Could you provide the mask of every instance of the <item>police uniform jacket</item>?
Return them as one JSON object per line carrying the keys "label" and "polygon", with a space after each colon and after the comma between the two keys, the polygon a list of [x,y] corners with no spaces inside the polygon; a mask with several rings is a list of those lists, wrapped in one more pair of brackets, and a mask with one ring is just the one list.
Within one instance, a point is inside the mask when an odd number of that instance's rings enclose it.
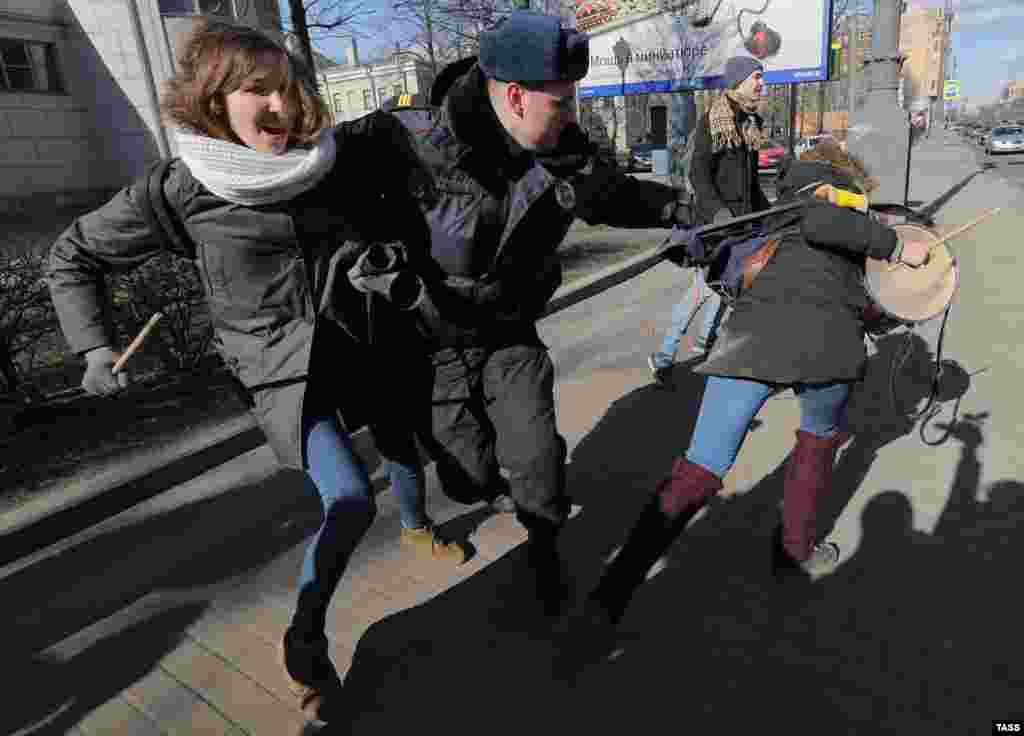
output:
{"label": "police uniform jacket", "polygon": [[[439,125],[420,142],[423,160],[433,176],[434,188],[420,199],[431,231],[431,254],[448,287],[423,314],[432,347],[436,349],[459,346],[501,347],[525,341],[539,343],[535,323],[563,279],[557,250],[574,219],[623,227],[671,227],[687,208],[677,206],[678,191],[658,183],[638,180],[620,173],[614,162],[601,157],[577,124],[569,124],[552,153],[538,154],[523,149],[505,132],[490,104],[483,72],[475,65],[460,75],[448,75]],[[431,96],[441,100],[438,89]]]}

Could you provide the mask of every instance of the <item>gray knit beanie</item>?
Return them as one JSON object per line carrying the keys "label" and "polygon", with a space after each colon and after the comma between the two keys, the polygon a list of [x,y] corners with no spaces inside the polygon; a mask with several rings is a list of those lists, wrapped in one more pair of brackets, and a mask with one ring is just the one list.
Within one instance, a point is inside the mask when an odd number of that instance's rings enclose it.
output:
{"label": "gray knit beanie", "polygon": [[763,72],[763,65],[757,60],[751,57],[743,56],[729,58],[725,67],[724,80],[728,89],[734,89],[752,74],[757,71]]}

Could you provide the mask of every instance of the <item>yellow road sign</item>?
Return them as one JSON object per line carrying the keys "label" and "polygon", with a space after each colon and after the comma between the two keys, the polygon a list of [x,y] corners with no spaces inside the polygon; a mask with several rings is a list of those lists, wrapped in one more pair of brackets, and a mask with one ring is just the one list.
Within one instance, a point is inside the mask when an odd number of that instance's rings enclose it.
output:
{"label": "yellow road sign", "polygon": [[944,83],[943,97],[945,101],[952,101],[960,99],[960,80],[946,80]]}

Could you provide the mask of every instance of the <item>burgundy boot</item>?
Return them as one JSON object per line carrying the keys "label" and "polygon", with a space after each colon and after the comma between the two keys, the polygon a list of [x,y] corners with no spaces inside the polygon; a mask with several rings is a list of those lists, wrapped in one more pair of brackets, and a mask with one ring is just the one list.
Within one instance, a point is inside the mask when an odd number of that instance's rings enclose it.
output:
{"label": "burgundy boot", "polygon": [[787,463],[784,489],[782,530],[776,541],[776,568],[802,567],[819,558],[823,561],[835,562],[838,558],[838,547],[831,543],[820,545],[816,544],[816,513],[819,497],[830,489],[836,452],[844,437],[842,432],[827,439],[798,429],[796,444]]}
{"label": "burgundy boot", "polygon": [[621,618],[635,589],[644,581],[649,570],[668,548],[686,525],[713,494],[722,488],[722,480],[703,467],[682,458],[676,458],[670,476],[659,483],[655,494],[642,511],[624,546],[609,566],[598,585],[589,598],[604,608],[614,625]]}

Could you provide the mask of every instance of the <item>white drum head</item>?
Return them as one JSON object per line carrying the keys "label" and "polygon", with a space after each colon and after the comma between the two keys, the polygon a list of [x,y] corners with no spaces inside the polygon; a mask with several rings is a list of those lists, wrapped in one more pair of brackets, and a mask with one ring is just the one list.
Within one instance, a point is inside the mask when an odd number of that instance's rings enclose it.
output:
{"label": "white drum head", "polygon": [[[868,258],[865,265],[865,286],[872,300],[886,313],[899,321],[911,324],[928,320],[941,315],[950,304],[958,286],[958,268],[954,257],[946,245],[942,243],[932,251],[927,262],[919,268]],[[934,244],[938,239],[931,231],[916,225],[901,224],[893,226],[904,242],[923,241]]]}

